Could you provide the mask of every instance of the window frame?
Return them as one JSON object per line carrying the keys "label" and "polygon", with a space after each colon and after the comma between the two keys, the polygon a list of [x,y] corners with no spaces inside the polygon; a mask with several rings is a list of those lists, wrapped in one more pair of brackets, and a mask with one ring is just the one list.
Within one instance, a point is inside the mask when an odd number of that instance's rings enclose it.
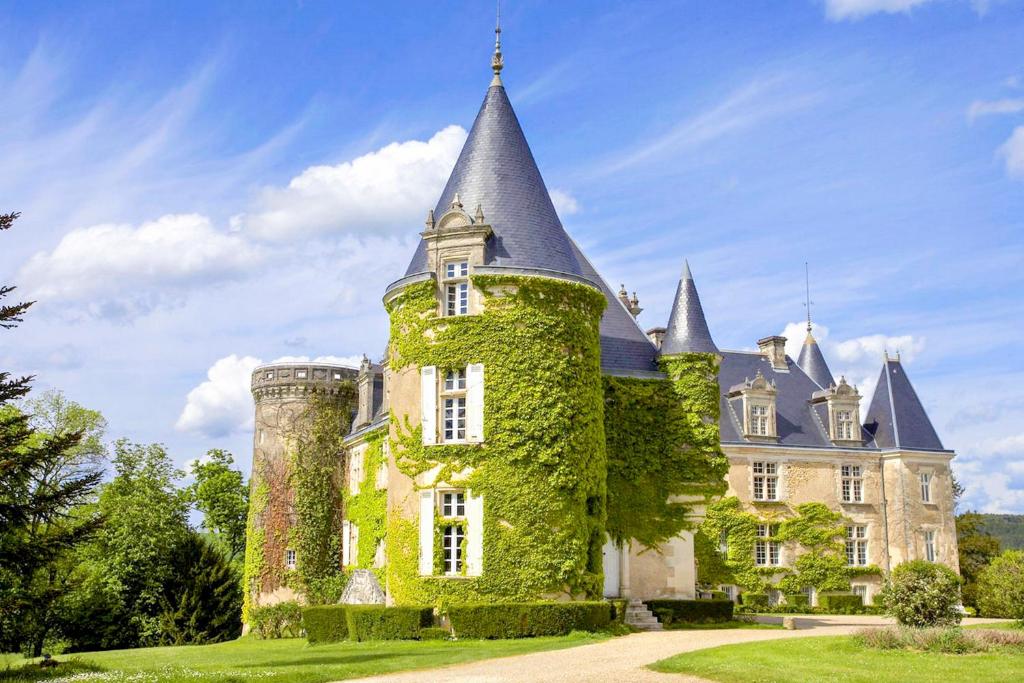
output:
{"label": "window frame", "polygon": [[932,504],[932,489],[933,473],[928,471],[919,472],[919,478],[921,501],[926,504]]}
{"label": "window frame", "polygon": [[781,499],[780,494],[780,486],[779,463],[769,460],[756,460],[751,462],[751,471],[752,483],[751,493],[753,501],[762,502],[777,502]]}
{"label": "window frame", "polygon": [[864,470],[863,465],[855,463],[844,463],[840,465],[840,498],[843,503],[854,504],[859,504],[864,503]]}
{"label": "window frame", "polygon": [[848,567],[864,567],[869,565],[869,549],[868,524],[855,524],[846,525],[845,554]]}
{"label": "window frame", "polygon": [[470,314],[469,267],[469,258],[455,258],[443,262],[442,295],[442,312],[444,317],[456,317]]}
{"label": "window frame", "polygon": [[441,442],[458,444],[467,443],[468,428],[468,383],[467,379],[468,373],[466,369],[458,369],[445,372],[440,384],[439,417]]}
{"label": "window frame", "polygon": [[755,553],[755,566],[769,567],[782,566],[781,557],[781,543],[773,539],[778,535],[778,524],[765,523],[756,525]]}
{"label": "window frame", "polygon": [[936,562],[938,556],[936,538],[936,533],[934,529],[927,529],[923,531],[924,541],[925,559],[930,562]]}
{"label": "window frame", "polygon": [[297,554],[294,549],[288,548],[285,552],[285,566],[286,570],[295,570],[297,567]]}

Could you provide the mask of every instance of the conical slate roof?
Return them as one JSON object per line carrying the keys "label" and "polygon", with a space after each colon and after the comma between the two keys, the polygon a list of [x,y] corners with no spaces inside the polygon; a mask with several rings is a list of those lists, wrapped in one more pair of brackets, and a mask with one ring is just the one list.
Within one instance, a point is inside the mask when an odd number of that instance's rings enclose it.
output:
{"label": "conical slate roof", "polygon": [[886,358],[867,415],[864,427],[874,437],[877,447],[932,450],[945,450],[899,360]]}
{"label": "conical slate roof", "polygon": [[660,351],[661,356],[685,353],[718,353],[718,349],[711,336],[688,263],[686,261],[683,273],[678,284],[667,328]]}
{"label": "conical slate roof", "polygon": [[832,375],[823,356],[819,346],[809,330],[796,364],[821,387],[827,388],[835,383]]}
{"label": "conical slate roof", "polygon": [[[569,238],[561,224],[533,156],[501,81],[490,86],[465,144],[434,212],[439,217],[449,208],[456,194],[470,212],[479,204],[482,208],[486,223],[492,226],[493,236],[488,242],[485,265],[545,269],[578,275],[583,275]],[[407,275],[425,271],[427,267],[425,242],[421,241],[406,271]]]}

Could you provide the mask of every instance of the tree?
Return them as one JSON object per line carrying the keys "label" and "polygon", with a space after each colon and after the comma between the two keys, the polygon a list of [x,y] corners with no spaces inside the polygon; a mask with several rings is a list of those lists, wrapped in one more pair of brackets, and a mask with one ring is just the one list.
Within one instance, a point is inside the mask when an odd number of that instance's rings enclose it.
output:
{"label": "tree", "polygon": [[160,618],[162,644],[173,645],[214,643],[237,638],[241,632],[242,589],[240,575],[219,549],[198,534],[190,531],[168,556],[173,570],[172,581],[166,585],[163,597],[163,611]]}
{"label": "tree", "polygon": [[[38,433],[31,424],[31,416],[11,404],[12,400],[24,397],[29,392],[31,377],[12,378],[8,372],[0,371],[0,649],[18,649],[31,637],[34,641],[32,650],[38,653],[48,626],[32,609],[42,600],[51,600],[52,590],[40,595],[39,588],[53,583],[40,580],[40,573],[50,572],[57,559],[90,536],[99,527],[100,519],[97,515],[72,514],[73,509],[90,498],[103,474],[97,469],[80,469],[58,478],[52,476],[80,447],[83,435],[79,430],[48,434]],[[32,302],[0,304],[0,329],[10,330],[20,323]],[[2,214],[0,218],[0,231],[10,229],[19,214]],[[15,290],[13,286],[0,286],[0,302]]]}
{"label": "tree", "polygon": [[[83,582],[91,599],[78,601],[79,611],[70,635],[79,646],[112,647],[132,647],[158,644],[161,632],[160,623],[165,588],[174,578],[174,569],[168,558],[169,551],[178,546],[189,532],[187,518],[189,505],[187,493],[175,485],[182,475],[175,467],[161,444],[140,445],[121,439],[114,443],[114,478],[102,487],[97,506],[105,520],[104,526],[82,553],[83,571],[88,575]],[[116,612],[115,630],[104,633],[88,624],[93,604],[105,604],[104,612]]]}
{"label": "tree", "polygon": [[956,524],[960,571],[964,580],[963,599],[965,605],[977,607],[977,579],[982,572],[1000,552],[1000,541],[985,531],[985,521],[983,516],[975,512],[967,512],[956,517]]}
{"label": "tree", "polygon": [[223,549],[230,562],[244,555],[249,488],[245,485],[241,471],[230,468],[234,463],[232,455],[228,452],[220,449],[208,450],[206,457],[194,463],[191,470],[196,480],[189,490],[191,500],[204,515],[202,525],[205,530],[212,534]]}
{"label": "tree", "polygon": [[977,591],[978,604],[984,616],[1011,618],[1017,619],[1024,626],[1024,551],[1014,550],[1007,550],[991,562],[978,576]]}
{"label": "tree", "polygon": [[915,627],[952,626],[958,624],[962,616],[959,609],[961,579],[956,573],[944,565],[921,560],[916,560],[903,563],[894,568],[882,592],[882,599],[887,613],[895,618],[903,625]]}

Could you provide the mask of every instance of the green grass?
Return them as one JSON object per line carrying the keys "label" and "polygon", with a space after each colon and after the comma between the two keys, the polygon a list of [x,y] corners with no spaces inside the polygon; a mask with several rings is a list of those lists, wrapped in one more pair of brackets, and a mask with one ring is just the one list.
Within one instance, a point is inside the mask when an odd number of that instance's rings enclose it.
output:
{"label": "green grass", "polygon": [[1024,680],[1024,655],[1007,651],[965,655],[949,655],[907,651],[885,651],[864,649],[849,636],[811,637],[731,645],[677,655],[649,666],[659,672],[689,674],[724,683],[784,683],[828,681],[832,683],[933,683],[937,681],[984,681],[988,683]]}
{"label": "green grass", "polygon": [[260,640],[249,638],[214,645],[136,649],[77,654],[57,657],[63,663],[58,671],[48,670],[45,674],[36,664],[29,664],[22,672],[15,668],[0,671],[0,681],[7,683],[45,680],[154,682],[213,681],[220,683],[252,681],[315,683],[407,670],[436,667],[491,658],[564,648],[595,642],[607,636],[575,633],[567,636],[495,641],[427,641],[347,642],[309,646],[304,639]]}
{"label": "green grass", "polygon": [[1003,622],[998,622],[979,624],[973,624],[965,625],[962,627],[969,629],[984,629],[1007,630],[1022,630],[1024,627],[1019,621],[1007,621]]}

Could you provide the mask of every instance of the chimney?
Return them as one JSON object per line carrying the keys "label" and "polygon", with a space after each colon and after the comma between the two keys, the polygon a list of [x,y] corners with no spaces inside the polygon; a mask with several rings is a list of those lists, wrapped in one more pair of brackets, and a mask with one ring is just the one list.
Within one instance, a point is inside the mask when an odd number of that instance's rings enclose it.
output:
{"label": "chimney", "polygon": [[788,365],[786,361],[785,348],[786,338],[778,335],[773,335],[758,340],[758,344],[760,352],[768,357],[774,368],[784,370],[788,369]]}
{"label": "chimney", "polygon": [[618,298],[635,319],[643,309],[639,306],[639,302],[635,291],[631,299],[624,285],[620,285],[620,289],[618,293]]}
{"label": "chimney", "polygon": [[660,350],[667,331],[666,327],[655,327],[646,331],[646,334],[656,348]]}

